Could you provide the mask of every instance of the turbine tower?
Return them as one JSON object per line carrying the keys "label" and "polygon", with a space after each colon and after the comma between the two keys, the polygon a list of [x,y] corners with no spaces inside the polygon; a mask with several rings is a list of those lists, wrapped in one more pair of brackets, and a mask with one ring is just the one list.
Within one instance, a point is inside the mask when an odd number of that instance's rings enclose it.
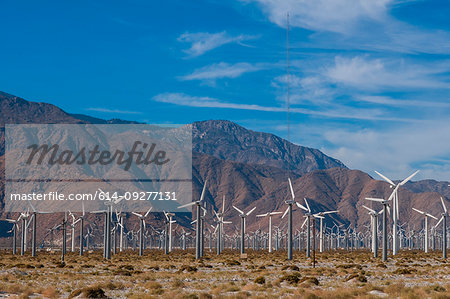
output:
{"label": "turbine tower", "polygon": [[393,229],[392,233],[393,237],[392,239],[393,245],[392,247],[393,255],[396,255],[398,252],[398,220],[399,216],[398,197],[398,191],[399,187],[404,185],[405,184],[415,176],[415,175],[420,171],[418,170],[412,174],[408,177],[402,181],[400,183],[396,184],[391,180],[382,174],[376,171],[375,172],[387,182],[391,185],[391,188],[395,188],[394,189],[392,193],[388,200],[394,199],[393,200],[392,209]]}
{"label": "turbine tower", "polygon": [[428,234],[428,217],[431,217],[437,220],[439,219],[430,214],[414,208],[411,208],[415,211],[425,216],[425,223],[424,228],[425,232],[424,239],[424,249],[425,253],[428,253],[428,245],[429,241]]}
{"label": "turbine tower", "polygon": [[153,207],[150,207],[148,211],[143,215],[135,212],[132,212],[132,214],[138,217],[140,221],[140,227],[139,246],[139,256],[141,256],[143,255],[144,243],[144,231],[146,226],[145,219],[151,211]]}
{"label": "turbine tower", "polygon": [[293,234],[292,228],[293,230],[292,223],[292,205],[297,202],[295,202],[295,196],[290,178],[288,178],[288,181],[292,199],[284,201],[288,206],[281,218],[283,218],[288,214],[289,214],[288,219],[288,260],[292,260],[293,243],[292,232]]}
{"label": "turbine tower", "polygon": [[207,180],[206,180],[204,184],[202,192],[199,200],[197,201],[192,202],[178,207],[179,209],[184,208],[191,206],[196,205],[197,209],[196,210],[196,259],[200,259],[201,257],[201,251],[200,253],[201,247],[200,249],[201,243],[200,235],[201,223],[200,219],[201,217],[201,204],[204,198],[204,196],[206,188]]}
{"label": "turbine tower", "polygon": [[378,198],[366,198],[366,200],[374,201],[379,202],[383,205],[383,217],[382,238],[382,260],[383,262],[387,260],[387,237],[388,239],[387,230],[387,212],[391,213],[388,204],[389,204],[389,200],[382,199]]}
{"label": "turbine tower", "polygon": [[251,214],[256,208],[257,207],[255,207],[249,211],[250,212],[244,213],[244,212],[233,205],[233,208],[239,212],[241,219],[241,240],[240,249],[240,253],[243,254],[245,253],[245,218]]}
{"label": "turbine tower", "polygon": [[258,217],[265,217],[269,216],[269,222],[268,237],[268,241],[269,253],[271,253],[273,249],[272,246],[272,216],[282,214],[282,212],[268,212],[268,213],[257,215],[255,216]]}
{"label": "turbine tower", "polygon": [[321,252],[321,254],[324,250],[324,237],[323,224],[323,220],[325,215],[334,213],[338,213],[338,210],[334,210],[336,211],[330,211],[320,212],[313,215],[315,218],[319,218],[320,219],[320,223],[319,240],[319,252]]}
{"label": "turbine tower", "polygon": [[376,212],[375,210],[371,209],[364,205],[362,206],[369,211],[369,214],[371,218],[372,239],[372,251],[374,255],[374,257],[378,257],[377,251],[378,253],[378,237],[377,233],[378,229],[378,215],[382,214],[383,210]]}
{"label": "turbine tower", "polygon": [[446,219],[449,215],[448,214],[448,210],[446,206],[442,197],[441,196],[441,201],[443,208],[444,212],[441,214],[442,216],[438,223],[436,224],[436,228],[440,223],[442,220],[442,245],[443,257],[444,259],[447,258],[447,232],[446,223],[447,223]]}

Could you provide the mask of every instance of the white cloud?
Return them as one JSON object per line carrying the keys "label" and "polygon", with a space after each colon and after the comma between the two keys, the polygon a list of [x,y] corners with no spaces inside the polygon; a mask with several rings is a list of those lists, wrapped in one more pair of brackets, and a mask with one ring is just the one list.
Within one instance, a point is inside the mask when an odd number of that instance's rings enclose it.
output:
{"label": "white cloud", "polygon": [[87,108],[84,110],[99,112],[105,113],[120,114],[142,114],[142,112],[136,111],[131,111],[116,109],[103,108],[95,107],[90,107],[92,108]]}
{"label": "white cloud", "polygon": [[189,56],[194,57],[199,56],[209,51],[229,43],[236,43],[240,44],[244,41],[256,38],[255,36],[244,35],[232,36],[225,31],[217,33],[209,33],[205,32],[191,33],[187,32],[178,37],[177,41],[182,42],[189,43],[191,44],[189,49],[184,50]]}
{"label": "white cloud", "polygon": [[393,90],[406,89],[411,90],[429,88],[450,88],[449,84],[438,77],[440,75],[446,72],[450,69],[447,63],[441,63],[439,66],[422,64],[420,65],[409,63],[401,59],[396,60],[378,59],[373,59],[366,56],[357,56],[349,58],[338,56],[335,59],[335,64],[327,69],[325,74],[332,82],[349,86],[357,89],[370,90]]}
{"label": "white cloud", "polygon": [[373,51],[386,51],[406,53],[421,53],[444,54],[450,53],[450,33],[444,30],[427,30],[395,19],[390,13],[391,8],[412,1],[393,0],[269,0],[240,0],[244,3],[256,3],[271,22],[286,29],[286,15],[289,11],[291,26],[305,28],[316,32],[309,37],[314,43],[314,47],[321,47],[335,49],[340,48],[353,50],[358,49]]}
{"label": "white cloud", "polygon": [[390,97],[384,96],[361,96],[356,98],[356,100],[369,103],[389,106],[406,107],[419,107],[440,108],[450,108],[450,102],[440,102],[425,100],[421,100],[395,99]]}
{"label": "white cloud", "polygon": [[300,27],[316,31],[328,31],[342,33],[346,33],[352,30],[357,22],[366,21],[380,21],[386,18],[388,7],[395,1],[391,0],[282,0],[246,0],[242,2],[256,2],[268,17],[270,21],[281,27],[286,27],[286,16],[289,11],[291,26]]}
{"label": "white cloud", "polygon": [[210,65],[195,70],[190,74],[180,77],[181,80],[198,80],[202,81],[206,83],[215,83],[216,79],[229,78],[237,78],[245,73],[257,71],[262,69],[262,65],[256,65],[243,62],[241,63],[230,64],[223,62]]}
{"label": "white cloud", "polygon": [[[286,113],[286,108],[278,106],[264,106],[253,104],[242,104],[223,101],[215,98],[192,96],[182,93],[162,93],[153,97],[153,101],[173,104],[183,106],[209,108],[220,108],[258,111],[273,112],[278,112]],[[413,119],[391,117],[383,116],[383,111],[376,109],[360,109],[348,107],[330,107],[326,110],[316,110],[292,107],[290,113],[310,115],[327,118],[350,119],[373,120],[380,120],[400,122],[420,122],[420,121]]]}
{"label": "white cloud", "polygon": [[448,120],[443,119],[426,124],[394,127],[383,130],[369,129],[356,130],[344,129],[323,129],[323,139],[332,144],[322,149],[328,154],[343,161],[347,166],[365,171],[372,175],[377,170],[395,179],[402,179],[416,169],[420,169],[422,173],[416,178],[436,178],[442,180],[450,180],[450,161],[443,161],[442,157],[450,157],[450,144],[448,140],[450,129],[450,124]]}

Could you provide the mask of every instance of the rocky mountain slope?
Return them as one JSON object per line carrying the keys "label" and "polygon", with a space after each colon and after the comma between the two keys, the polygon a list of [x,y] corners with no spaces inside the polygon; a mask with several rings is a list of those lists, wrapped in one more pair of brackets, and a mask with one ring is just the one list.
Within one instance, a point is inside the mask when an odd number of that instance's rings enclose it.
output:
{"label": "rocky mountain slope", "polygon": [[[247,226],[249,230],[266,227],[268,219],[256,218],[256,214],[272,211],[284,211],[286,207],[285,200],[289,197],[287,181],[287,168],[291,169],[290,176],[293,182],[297,200],[303,203],[303,197],[307,197],[313,211],[334,210],[338,209],[340,213],[326,217],[326,223],[331,226],[333,223],[362,226],[368,223],[369,217],[362,205],[372,205],[363,198],[368,196],[389,197],[391,190],[387,183],[374,179],[363,171],[347,169],[343,163],[324,154],[318,150],[293,144],[275,135],[248,130],[230,121],[212,120],[193,123],[193,199],[199,197],[203,183],[208,179],[206,198],[208,211],[221,209],[222,197],[226,197],[225,218],[234,222],[226,230],[231,233],[239,222],[239,217],[231,205],[247,210],[257,206],[256,211],[247,219]],[[83,115],[69,114],[55,106],[50,104],[29,102],[23,99],[0,92],[0,128],[6,123],[135,123],[119,120],[107,121]],[[400,219],[403,222],[407,221],[419,228],[423,217],[412,211],[412,207],[425,210],[437,216],[441,214],[440,195],[445,196],[449,207],[450,190],[447,186],[449,182],[426,181],[410,182],[399,190],[400,204]],[[47,228],[61,221],[61,215],[52,215],[44,219],[41,226],[43,230],[37,236],[43,237]],[[4,197],[4,171],[3,158],[0,154],[0,196]],[[303,221],[302,212],[297,209],[294,213],[294,226],[298,227]],[[160,226],[161,215],[153,215],[150,220],[154,226]],[[101,221],[101,217],[92,215],[86,220],[96,225]],[[188,226],[189,220],[185,215],[179,215],[178,223]],[[4,236],[9,226],[1,220],[0,233]],[[128,217],[127,221],[129,226],[137,225],[136,217]],[[3,153],[3,129],[0,133],[0,153]],[[0,218],[3,219],[7,216],[0,212]],[[280,220],[275,218],[274,223],[278,224]],[[373,208],[380,209],[375,203]]]}

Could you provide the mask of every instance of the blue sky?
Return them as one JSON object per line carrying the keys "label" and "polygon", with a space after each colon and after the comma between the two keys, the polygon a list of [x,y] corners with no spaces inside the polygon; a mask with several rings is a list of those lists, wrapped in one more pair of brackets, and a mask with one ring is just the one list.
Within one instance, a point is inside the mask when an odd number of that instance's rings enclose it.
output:
{"label": "blue sky", "polygon": [[291,142],[317,148],[341,160],[351,168],[361,169],[374,176],[375,169],[394,179],[404,178],[416,169],[422,170],[417,177],[450,180],[450,97],[450,5],[449,1],[335,0],[291,0],[189,1],[77,1],[75,5],[65,1],[38,1],[2,0],[0,4],[0,90],[31,100],[49,102],[73,113],[81,113],[107,119],[118,118],[156,123],[185,123],[208,119],[228,119],[254,130],[270,132],[286,138],[286,12],[290,13],[291,87]]}

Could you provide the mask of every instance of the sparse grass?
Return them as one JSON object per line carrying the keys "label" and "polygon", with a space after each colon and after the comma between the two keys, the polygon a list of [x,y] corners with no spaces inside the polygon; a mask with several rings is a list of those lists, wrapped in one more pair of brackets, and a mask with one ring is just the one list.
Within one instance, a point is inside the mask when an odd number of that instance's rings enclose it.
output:
{"label": "sparse grass", "polygon": [[144,256],[140,257],[134,251],[125,251],[113,256],[110,261],[103,260],[100,250],[80,257],[75,253],[67,253],[65,264],[61,264],[58,253],[46,252],[38,252],[36,259],[29,256],[14,256],[4,251],[0,256],[0,290],[6,294],[22,298],[31,297],[57,298],[73,296],[90,297],[108,297],[151,298],[160,297],[176,299],[182,298],[277,298],[281,296],[289,298],[376,298],[370,291],[381,292],[389,297],[408,298],[450,298],[450,285],[448,279],[450,264],[440,258],[439,253],[402,252],[394,258],[390,256],[387,262],[381,263],[380,258],[373,258],[369,252],[351,252],[341,251],[318,254],[315,269],[302,252],[294,252],[294,260],[286,261],[286,251],[269,253],[264,251],[254,252],[249,249],[246,260],[240,260],[238,252],[227,250],[220,256],[206,250],[204,259],[196,261],[192,249],[186,252],[175,250],[168,255],[156,250],[146,250]]}

